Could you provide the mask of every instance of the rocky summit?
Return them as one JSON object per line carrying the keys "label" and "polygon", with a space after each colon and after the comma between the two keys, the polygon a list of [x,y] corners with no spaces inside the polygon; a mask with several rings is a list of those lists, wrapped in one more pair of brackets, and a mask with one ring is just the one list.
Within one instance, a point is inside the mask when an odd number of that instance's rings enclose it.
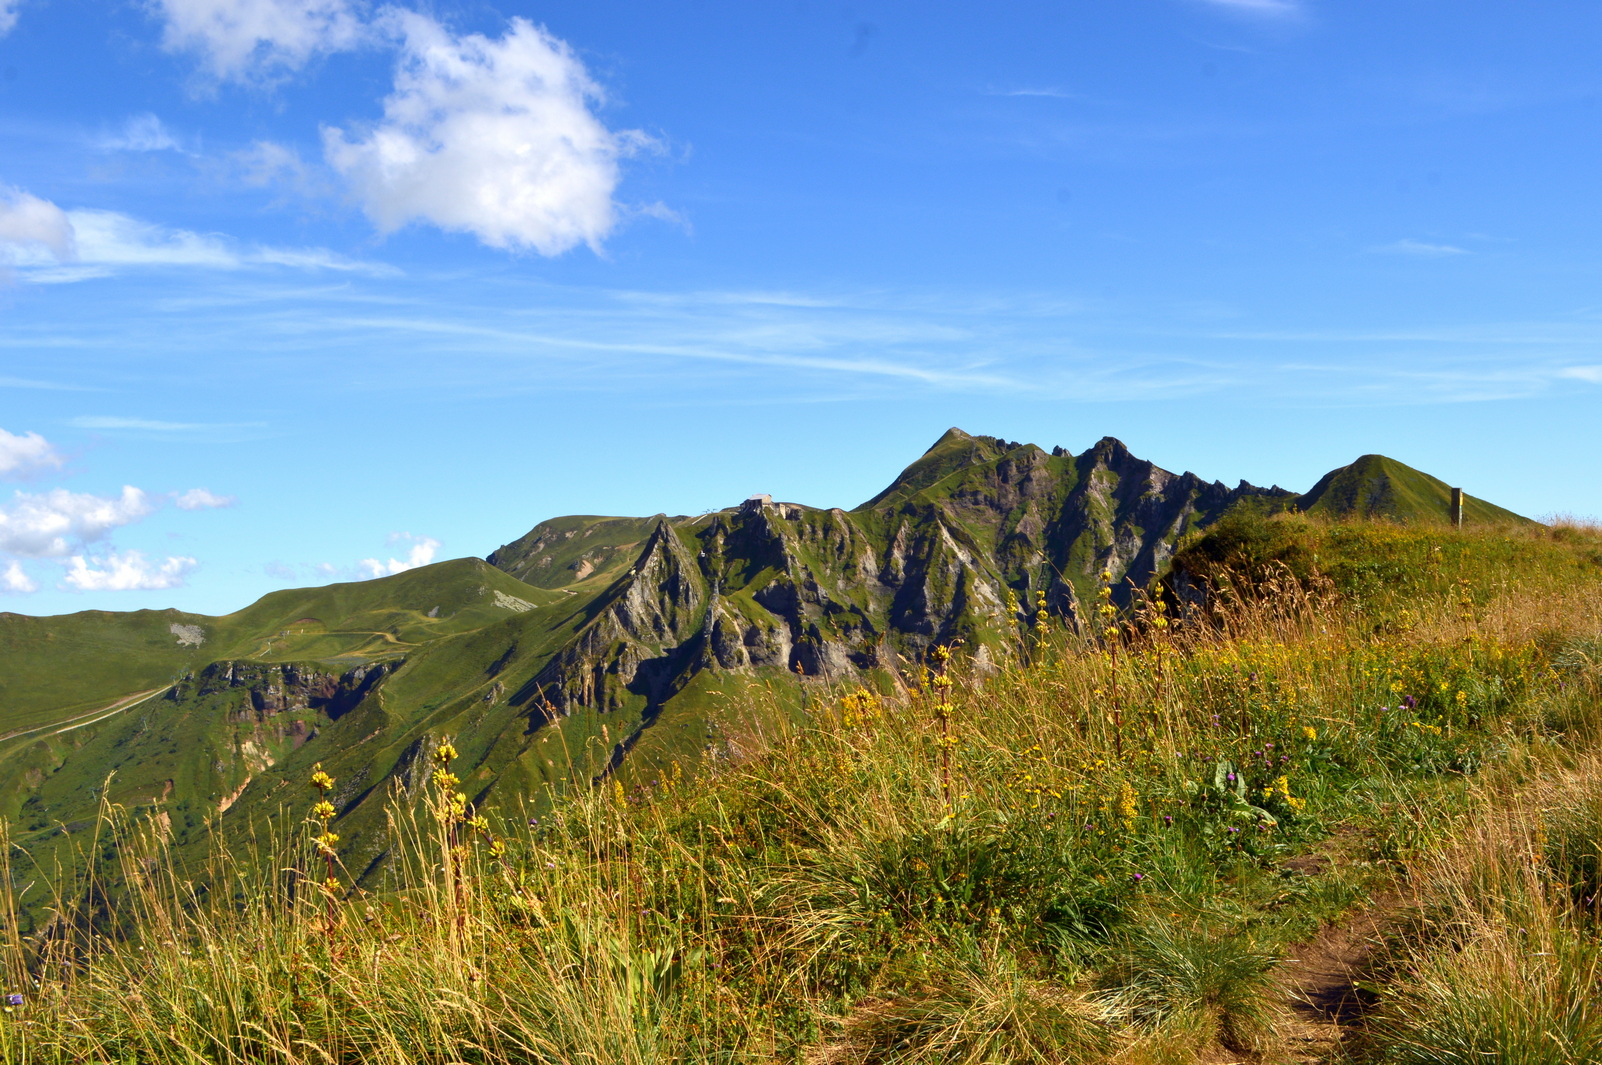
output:
{"label": "rocky summit", "polygon": [[[1042,597],[1048,611],[1075,624],[1109,575],[1119,602],[1163,573],[1181,540],[1241,505],[1414,522],[1447,520],[1447,485],[1378,455],[1331,472],[1307,495],[1172,473],[1136,457],[1110,436],[1079,455],[950,430],[878,495],[849,511],[757,498],[698,517],[559,517],[480,559],[460,559],[370,581],[277,593],[218,619],[172,611],[0,617],[0,810],[18,824],[23,847],[43,855],[88,819],[101,799],[158,811],[179,846],[200,844],[207,821],[293,816],[311,766],[319,762],[337,778],[344,864],[359,875],[378,869],[385,853],[384,808],[395,794],[416,794],[433,745],[451,736],[472,802],[506,808],[613,775],[629,783],[730,750],[751,721],[731,721],[719,708],[735,688],[765,684],[777,713],[830,684],[891,684],[932,645],[960,642],[979,664],[1012,653]],[[1522,521],[1510,513],[1471,499],[1470,521]]]}

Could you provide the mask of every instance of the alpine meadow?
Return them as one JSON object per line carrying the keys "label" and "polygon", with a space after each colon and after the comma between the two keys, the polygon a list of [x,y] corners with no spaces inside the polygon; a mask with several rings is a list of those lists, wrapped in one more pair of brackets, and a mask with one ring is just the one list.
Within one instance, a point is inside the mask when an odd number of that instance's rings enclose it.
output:
{"label": "alpine meadow", "polygon": [[0,1065],[1602,1065],[1602,4],[1595,0],[935,0],[136,0],[0,0]]}
{"label": "alpine meadow", "polygon": [[1308,493],[1201,482],[1137,459],[1110,437],[1078,456],[951,430],[879,495],[849,512],[756,498],[697,518],[553,518],[494,553],[353,584],[277,593],[224,618],[151,611],[4,618],[5,704],[25,713],[5,737],[7,1056],[16,1061],[939,1061],[1583,1061],[1602,1053],[1598,841],[1602,836],[1602,534],[1582,524],[1538,524],[1471,497],[1454,525],[1446,484],[1379,455],[1333,471]]}

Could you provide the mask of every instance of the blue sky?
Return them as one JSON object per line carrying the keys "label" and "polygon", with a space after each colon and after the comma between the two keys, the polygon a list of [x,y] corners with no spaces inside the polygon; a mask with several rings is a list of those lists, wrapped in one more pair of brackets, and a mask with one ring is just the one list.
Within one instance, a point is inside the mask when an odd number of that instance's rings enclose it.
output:
{"label": "blue sky", "polygon": [[871,495],[950,426],[1079,451],[1108,434],[1169,469],[1300,489],[1364,452],[1384,452],[1522,513],[1602,515],[1602,63],[1602,10],[1596,4],[1289,0],[1138,0],[1039,4],[721,3],[382,4],[342,0],[0,0],[0,529],[0,609],[31,613],[171,606],[221,614],[276,588],[390,572],[424,560],[484,554],[557,513],[699,513],[762,492],[811,504],[851,506]]}

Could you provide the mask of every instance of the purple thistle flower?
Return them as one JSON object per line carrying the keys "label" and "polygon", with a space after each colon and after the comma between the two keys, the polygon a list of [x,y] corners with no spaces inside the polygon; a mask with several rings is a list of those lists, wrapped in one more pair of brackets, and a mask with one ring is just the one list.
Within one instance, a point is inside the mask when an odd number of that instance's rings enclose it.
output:
{"label": "purple thistle flower", "polygon": [[1133,873],[1133,879],[1137,881],[1143,880],[1144,874],[1139,872]]}
{"label": "purple thistle flower", "polygon": [[1232,783],[1236,781],[1236,774],[1232,772],[1227,775],[1227,780]]}

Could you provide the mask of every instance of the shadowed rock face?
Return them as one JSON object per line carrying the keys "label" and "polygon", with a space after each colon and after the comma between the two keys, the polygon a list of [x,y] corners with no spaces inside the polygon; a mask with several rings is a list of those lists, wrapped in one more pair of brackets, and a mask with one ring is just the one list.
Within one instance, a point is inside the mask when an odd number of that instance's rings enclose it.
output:
{"label": "shadowed rock face", "polygon": [[1107,573],[1121,601],[1161,570],[1183,534],[1214,520],[1243,496],[1287,497],[1291,493],[1241,484],[1234,488],[1164,471],[1108,437],[1080,456],[971,435],[952,429],[881,494],[854,510],[821,509],[754,496],[738,507],[695,518],[556,519],[491,555],[489,562],[514,575],[559,571],[594,573],[594,560],[622,556],[614,534],[655,522],[637,555],[592,602],[590,621],[511,698],[538,724],[579,707],[610,710],[643,698],[645,724],[698,672],[772,669],[839,680],[917,658],[932,644],[961,640],[986,654],[1005,653],[1026,623],[1037,592],[1045,592],[1049,610],[1074,620]]}

